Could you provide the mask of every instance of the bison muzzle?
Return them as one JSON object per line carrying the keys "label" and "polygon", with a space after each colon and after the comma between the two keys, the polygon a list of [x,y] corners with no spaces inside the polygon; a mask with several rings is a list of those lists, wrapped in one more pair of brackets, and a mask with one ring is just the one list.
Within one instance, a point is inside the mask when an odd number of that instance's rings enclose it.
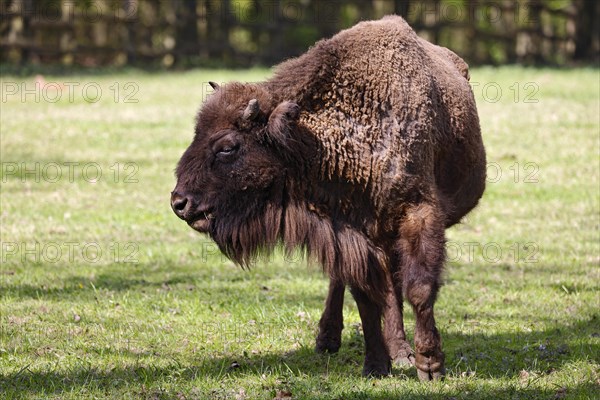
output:
{"label": "bison muzzle", "polygon": [[[454,224],[476,206],[485,187],[485,155],[474,98],[468,80],[468,66],[452,51],[420,39],[401,17],[393,16],[377,21],[366,21],[316,44],[306,54],[278,65],[272,78],[259,84],[229,83],[215,89],[197,115],[194,139],[176,167],[177,184],[170,199],[174,212],[195,230],[209,234],[225,255],[245,267],[260,253],[272,251],[280,243],[288,252],[300,247],[323,267],[330,278],[330,289],[317,340],[318,350],[338,351],[343,324],[341,311],[345,285],[349,286],[358,307],[363,329],[366,352],[363,373],[367,375],[389,375],[392,360],[413,362],[421,379],[440,378],[444,372],[444,357],[433,311],[445,257],[445,229]],[[403,298],[411,304],[416,317],[413,351],[406,341],[402,315]]]}

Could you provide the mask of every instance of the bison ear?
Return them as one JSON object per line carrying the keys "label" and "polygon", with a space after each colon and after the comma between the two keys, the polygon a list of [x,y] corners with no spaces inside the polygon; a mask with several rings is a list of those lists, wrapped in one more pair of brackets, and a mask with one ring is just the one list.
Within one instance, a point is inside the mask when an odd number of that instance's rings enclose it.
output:
{"label": "bison ear", "polygon": [[286,138],[288,137],[291,123],[298,118],[300,110],[299,106],[292,102],[284,101],[275,108],[270,115],[268,120],[267,129],[270,137],[281,143],[284,143]]}
{"label": "bison ear", "polygon": [[220,89],[220,85],[212,81],[210,81],[208,82],[211,87],[216,91]]}

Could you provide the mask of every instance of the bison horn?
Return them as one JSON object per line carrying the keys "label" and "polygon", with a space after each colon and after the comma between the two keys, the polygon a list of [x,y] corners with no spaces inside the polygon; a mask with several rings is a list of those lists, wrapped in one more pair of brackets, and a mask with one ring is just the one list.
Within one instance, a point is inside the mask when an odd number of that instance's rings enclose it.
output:
{"label": "bison horn", "polygon": [[212,81],[207,82],[209,83],[209,84],[215,91],[219,89],[220,87],[220,85],[219,84]]}
{"label": "bison horn", "polygon": [[259,110],[259,104],[257,99],[251,99],[248,104],[243,114],[243,118],[246,120],[251,120],[255,119],[258,114]]}

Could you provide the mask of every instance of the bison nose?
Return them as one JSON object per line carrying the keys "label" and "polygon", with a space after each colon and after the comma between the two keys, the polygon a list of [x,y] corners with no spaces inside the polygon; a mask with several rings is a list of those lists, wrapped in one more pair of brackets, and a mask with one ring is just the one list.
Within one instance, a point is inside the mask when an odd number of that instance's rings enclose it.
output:
{"label": "bison nose", "polygon": [[180,218],[184,219],[191,206],[191,202],[188,196],[184,196],[174,191],[171,195],[171,206],[176,215]]}

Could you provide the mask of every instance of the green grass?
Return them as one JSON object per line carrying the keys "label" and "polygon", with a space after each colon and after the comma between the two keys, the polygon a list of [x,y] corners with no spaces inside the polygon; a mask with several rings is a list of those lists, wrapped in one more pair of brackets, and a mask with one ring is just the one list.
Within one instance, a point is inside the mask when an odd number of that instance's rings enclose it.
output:
{"label": "green grass", "polygon": [[[438,325],[443,337],[448,374],[444,382],[420,383],[414,369],[395,368],[393,377],[382,379],[360,378],[363,344],[356,306],[347,295],[342,350],[333,356],[314,354],[314,338],[328,284],[317,267],[276,255],[260,262],[250,271],[242,271],[223,258],[209,239],[192,231],[173,215],[168,204],[176,162],[191,140],[194,114],[207,90],[206,81],[259,80],[269,75],[269,70],[235,71],[196,71],[174,74],[131,71],[75,76],[46,76],[38,102],[31,93],[22,102],[21,89],[33,89],[34,78],[2,76],[1,129],[1,218],[2,264],[0,271],[0,398],[267,399],[289,390],[295,399],[387,399],[396,397],[431,399],[593,399],[600,393],[600,314],[599,71],[595,69],[560,70],[509,67],[473,69],[472,74],[488,156],[490,181],[481,205],[460,225],[448,231],[449,261],[436,309]],[[98,102],[86,102],[81,89],[86,83],[97,83],[103,91]],[[60,102],[50,102],[57,94],[48,82],[75,83],[72,102],[65,85]],[[414,317],[407,311],[406,321],[411,339]]]}

